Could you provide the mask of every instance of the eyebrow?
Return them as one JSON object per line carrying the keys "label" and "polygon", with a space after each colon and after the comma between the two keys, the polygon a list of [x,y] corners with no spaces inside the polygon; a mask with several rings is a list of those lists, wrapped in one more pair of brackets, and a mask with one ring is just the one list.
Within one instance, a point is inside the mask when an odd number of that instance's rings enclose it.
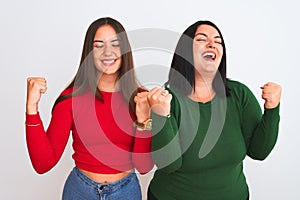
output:
{"label": "eyebrow", "polygon": [[103,44],[103,41],[101,40],[95,40],[92,42],[102,42]]}
{"label": "eyebrow", "polygon": [[[196,33],[194,37],[198,36],[197,35],[201,35],[206,37],[208,36],[204,33],[197,33],[197,34]],[[216,36],[213,38],[220,38],[221,40],[221,37],[220,36]]]}
{"label": "eyebrow", "polygon": [[[96,43],[94,42],[99,42],[104,43],[104,41],[100,40],[95,40],[92,42]],[[120,40],[118,39],[114,39],[109,42],[115,42]]]}

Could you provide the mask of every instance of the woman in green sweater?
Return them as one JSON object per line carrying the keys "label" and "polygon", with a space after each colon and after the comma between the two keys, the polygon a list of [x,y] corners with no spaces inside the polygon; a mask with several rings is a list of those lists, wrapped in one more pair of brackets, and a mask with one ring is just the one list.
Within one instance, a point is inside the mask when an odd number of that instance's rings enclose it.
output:
{"label": "woman in green sweater", "polygon": [[198,21],[186,29],[180,38],[175,51],[166,88],[153,88],[148,95],[148,100],[152,108],[153,132],[152,145],[153,159],[158,168],[148,188],[148,200],[244,200],[249,199],[249,190],[243,170],[243,161],[246,155],[257,160],[263,160],[269,155],[277,140],[279,121],[279,106],[281,94],[281,86],[270,82],[262,86],[262,97],[265,101],[263,113],[257,100],[248,87],[239,82],[226,79],[226,51],[224,41],[220,31],[216,25],[208,21]]}

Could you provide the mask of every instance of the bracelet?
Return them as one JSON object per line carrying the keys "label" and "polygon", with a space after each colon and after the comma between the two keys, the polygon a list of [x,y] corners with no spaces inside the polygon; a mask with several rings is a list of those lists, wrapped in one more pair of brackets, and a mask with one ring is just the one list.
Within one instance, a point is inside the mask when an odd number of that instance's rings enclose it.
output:
{"label": "bracelet", "polygon": [[133,128],[134,127],[138,128],[136,129],[140,131],[148,130],[152,130],[152,119],[149,119],[143,122],[144,123],[140,123],[136,120],[133,124]]}
{"label": "bracelet", "polygon": [[36,124],[29,124],[25,123],[26,126],[33,127],[40,126],[41,124],[40,123]]}

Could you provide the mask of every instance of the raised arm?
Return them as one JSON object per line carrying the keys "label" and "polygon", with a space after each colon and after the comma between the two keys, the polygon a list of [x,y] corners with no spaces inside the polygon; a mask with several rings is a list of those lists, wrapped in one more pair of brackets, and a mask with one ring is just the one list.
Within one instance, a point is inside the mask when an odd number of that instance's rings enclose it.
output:
{"label": "raised arm", "polygon": [[[138,127],[135,130],[135,135],[133,151],[132,158],[136,169],[142,174],[144,174],[148,172],[153,168],[154,164],[152,160],[151,151],[152,132],[151,127],[145,127],[142,129]],[[140,92],[135,96],[134,100],[136,104],[136,118],[137,123],[142,124],[149,121],[150,117],[150,107],[147,100],[148,91],[142,91],[144,92]]]}
{"label": "raised arm", "polygon": [[180,168],[182,164],[182,153],[180,144],[178,130],[178,126],[175,111],[175,104],[171,102],[175,102],[175,98],[167,90],[160,88],[153,88],[148,95],[148,101],[151,107],[152,112],[153,128],[152,147],[152,151],[153,159],[158,168],[162,171],[169,173],[173,172]]}
{"label": "raised arm", "polygon": [[56,105],[53,111],[51,121],[47,131],[45,131],[43,124],[38,111],[38,104],[40,100],[42,94],[45,93],[47,88],[46,81],[44,78],[27,78],[27,91],[26,114],[26,120],[25,124],[26,128],[26,138],[27,146],[32,165],[37,173],[41,174],[46,172],[50,170],[57,163],[61,156],[67,143],[69,136],[72,122],[72,118],[71,113],[64,104],[60,103]]}
{"label": "raised arm", "polygon": [[263,160],[269,155],[273,148],[277,140],[278,134],[280,116],[279,115],[279,106],[281,94],[281,87],[274,83],[267,83],[262,88],[262,97],[265,101],[264,108],[264,112],[262,116],[261,110],[257,101],[252,93],[248,90],[248,100],[245,101],[243,107],[243,119],[242,126],[243,132],[246,138],[247,148],[247,153],[251,158],[259,160]]}

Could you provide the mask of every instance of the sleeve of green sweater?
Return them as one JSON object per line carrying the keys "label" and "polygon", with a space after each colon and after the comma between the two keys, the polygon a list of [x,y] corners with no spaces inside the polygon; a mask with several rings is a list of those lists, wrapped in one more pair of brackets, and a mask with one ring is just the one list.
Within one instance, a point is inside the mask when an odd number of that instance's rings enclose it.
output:
{"label": "sleeve of green sweater", "polygon": [[247,155],[252,158],[258,160],[263,160],[269,155],[276,143],[278,135],[279,123],[280,119],[279,112],[279,104],[276,108],[270,109],[264,109],[263,115],[260,106],[257,100],[249,88],[243,85],[241,93],[242,101],[242,113],[241,120],[242,129],[246,144],[247,148]]}
{"label": "sleeve of green sweater", "polygon": [[170,173],[175,171],[181,167],[182,161],[182,156],[181,158],[182,153],[180,144],[179,140],[178,127],[179,112],[177,111],[179,107],[179,103],[176,101],[174,95],[171,102],[171,110],[170,117],[161,116],[152,112],[153,127],[152,132],[153,135],[152,140],[152,157],[157,167],[162,171],[166,173]]}

